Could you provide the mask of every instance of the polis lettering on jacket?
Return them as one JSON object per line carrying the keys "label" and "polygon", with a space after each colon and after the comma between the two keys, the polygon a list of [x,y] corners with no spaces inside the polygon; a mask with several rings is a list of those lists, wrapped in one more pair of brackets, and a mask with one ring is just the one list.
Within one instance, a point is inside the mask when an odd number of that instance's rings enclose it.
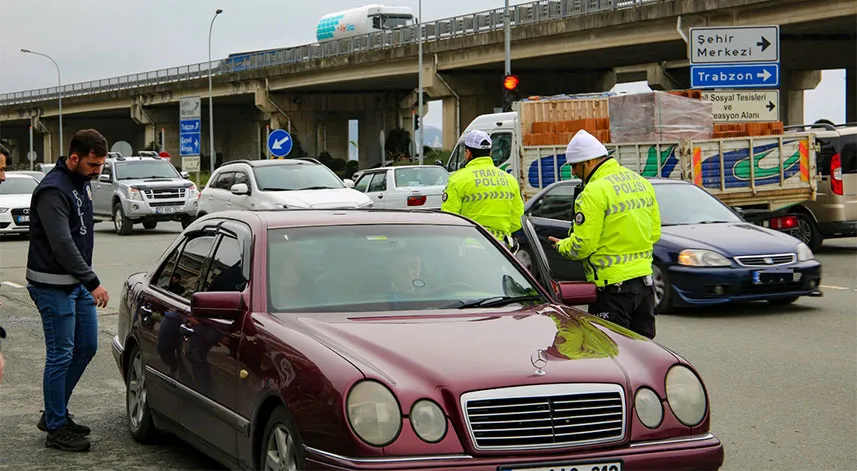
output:
{"label": "polis lettering on jacket", "polygon": [[504,187],[510,185],[502,170],[482,169],[472,170],[475,181],[475,187],[495,187],[499,186]]}
{"label": "polis lettering on jacket", "polygon": [[643,182],[641,177],[630,172],[623,172],[618,174],[608,175],[606,178],[613,184],[613,188],[617,196],[621,193],[628,194],[638,193],[647,191],[646,187]]}

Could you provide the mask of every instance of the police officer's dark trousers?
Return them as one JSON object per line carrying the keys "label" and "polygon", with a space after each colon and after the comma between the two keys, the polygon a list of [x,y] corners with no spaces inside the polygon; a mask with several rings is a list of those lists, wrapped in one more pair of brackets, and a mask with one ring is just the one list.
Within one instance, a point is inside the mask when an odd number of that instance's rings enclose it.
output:
{"label": "police officer's dark trousers", "polygon": [[588,310],[590,314],[603,318],[653,340],[655,336],[655,311],[656,305],[654,287],[650,277],[640,277],[617,284],[610,284],[598,289],[596,302],[589,305]]}

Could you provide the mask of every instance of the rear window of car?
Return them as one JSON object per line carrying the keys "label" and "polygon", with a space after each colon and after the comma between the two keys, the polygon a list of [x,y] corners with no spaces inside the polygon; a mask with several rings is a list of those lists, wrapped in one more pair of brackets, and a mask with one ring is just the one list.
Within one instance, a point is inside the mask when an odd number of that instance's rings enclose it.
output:
{"label": "rear window of car", "polygon": [[852,174],[857,173],[857,133],[826,137],[818,137],[817,142],[821,150],[817,154],[817,161],[818,173],[823,176],[829,176],[831,167],[832,157],[839,154],[842,168],[842,173],[847,173]]}
{"label": "rear window of car", "polygon": [[448,172],[444,169],[440,167],[430,167],[426,168],[414,168],[396,169],[394,172],[396,187],[403,188],[425,187],[432,186],[445,186],[448,180],[449,176]]}

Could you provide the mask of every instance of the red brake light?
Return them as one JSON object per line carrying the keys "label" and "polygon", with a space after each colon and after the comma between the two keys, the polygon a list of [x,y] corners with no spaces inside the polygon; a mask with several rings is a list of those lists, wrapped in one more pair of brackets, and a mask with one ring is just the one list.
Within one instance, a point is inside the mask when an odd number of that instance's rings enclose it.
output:
{"label": "red brake light", "polygon": [[838,153],[831,157],[830,171],[830,177],[831,189],[835,195],[843,195],[842,169],[841,164],[841,155]]}
{"label": "red brake light", "polygon": [[423,195],[415,196],[417,195],[411,195],[413,196],[408,196],[407,201],[407,205],[410,206],[421,206],[425,204],[427,200],[427,196]]}
{"label": "red brake light", "polygon": [[777,217],[770,220],[770,226],[772,229],[783,230],[792,229],[798,227],[798,218],[795,216],[785,216],[781,217]]}

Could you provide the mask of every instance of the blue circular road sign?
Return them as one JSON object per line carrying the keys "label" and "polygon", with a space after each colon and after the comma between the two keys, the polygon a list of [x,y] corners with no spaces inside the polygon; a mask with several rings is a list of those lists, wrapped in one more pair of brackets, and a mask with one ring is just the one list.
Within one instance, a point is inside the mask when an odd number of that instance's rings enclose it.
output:
{"label": "blue circular road sign", "polygon": [[290,153],[293,147],[293,143],[292,138],[288,132],[282,129],[278,129],[271,132],[268,138],[268,148],[273,156],[280,157],[285,157]]}

